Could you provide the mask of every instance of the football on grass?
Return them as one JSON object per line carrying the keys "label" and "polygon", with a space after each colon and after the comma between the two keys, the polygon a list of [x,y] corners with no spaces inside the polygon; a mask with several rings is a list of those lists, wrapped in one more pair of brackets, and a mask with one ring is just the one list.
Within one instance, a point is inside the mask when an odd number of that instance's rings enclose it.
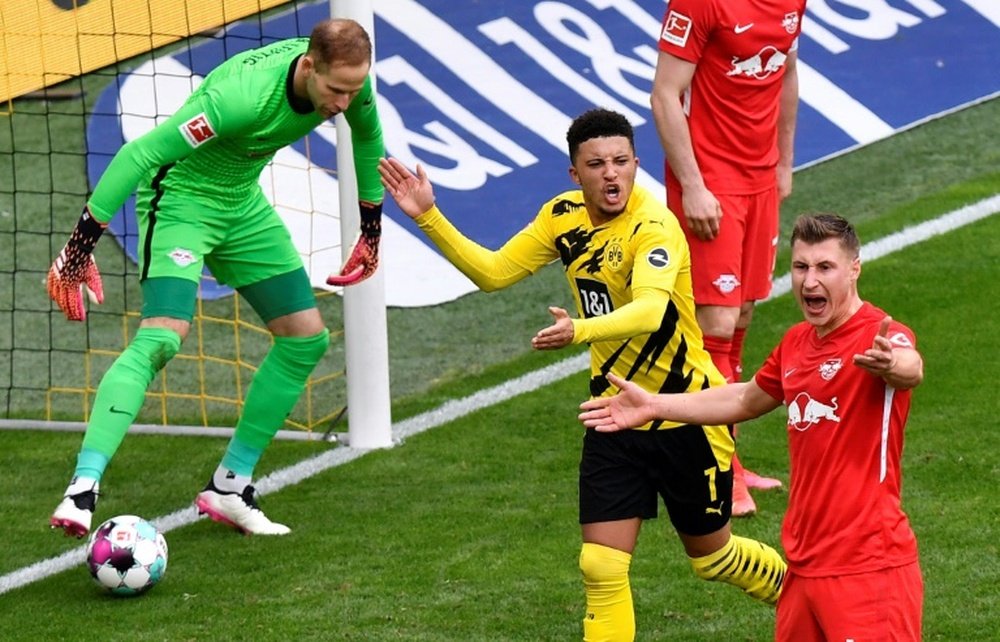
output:
{"label": "football on grass", "polygon": [[166,541],[163,536],[151,522],[134,515],[120,515],[105,521],[91,533],[87,547],[87,562],[90,573],[97,583],[115,595],[132,596],[144,593],[160,581],[166,570],[168,553]]}

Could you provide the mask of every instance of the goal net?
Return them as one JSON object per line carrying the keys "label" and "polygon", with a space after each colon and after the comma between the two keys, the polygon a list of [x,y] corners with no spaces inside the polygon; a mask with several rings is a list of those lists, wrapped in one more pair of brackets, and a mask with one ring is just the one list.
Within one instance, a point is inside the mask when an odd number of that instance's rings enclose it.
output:
{"label": "goal net", "polygon": [[[9,0],[0,8],[3,79],[0,89],[0,406],[4,418],[76,422],[86,420],[100,378],[138,330],[141,296],[135,259],[138,236],[133,199],[117,214],[94,254],[104,279],[105,304],[91,305],[86,324],[70,323],[48,299],[44,284],[48,267],[65,242],[90,191],[120,145],[145,133],[176,109],[211,69],[231,55],[284,38],[308,35],[314,23],[336,11],[336,4],[280,0],[168,1],[141,3],[95,0],[87,4],[46,0]],[[196,316],[184,346],[151,385],[137,423],[176,425],[233,426],[250,381],[272,340],[250,307],[206,273],[200,285]],[[260,178],[262,187],[288,226],[316,286],[342,263],[341,220],[337,178],[338,134],[330,122],[299,143],[281,151]],[[317,292],[321,312],[333,335],[331,348],[315,371],[285,428],[325,430],[345,411],[348,398],[344,336],[344,300],[332,292]]]}

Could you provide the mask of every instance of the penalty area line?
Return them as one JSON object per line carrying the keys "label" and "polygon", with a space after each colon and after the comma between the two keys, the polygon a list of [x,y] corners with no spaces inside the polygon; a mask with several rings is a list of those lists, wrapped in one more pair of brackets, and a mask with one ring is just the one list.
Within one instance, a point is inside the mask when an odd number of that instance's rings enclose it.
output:
{"label": "penalty area line", "polygon": [[[589,362],[588,353],[582,353],[461,399],[449,401],[437,408],[394,424],[392,431],[394,443],[509,399],[545,386],[587,369]],[[862,261],[872,261],[926,240],[983,219],[1000,212],[999,194],[863,245],[861,251]],[[374,450],[342,446],[317,455],[263,477],[255,485],[262,495],[276,492],[330,469],[357,459]],[[67,570],[84,563],[86,555],[85,546],[80,546],[62,554],[0,576],[0,595]],[[196,509],[192,506],[151,520],[163,532],[190,525],[199,519]],[[768,302],[791,291],[790,275],[775,278]]]}

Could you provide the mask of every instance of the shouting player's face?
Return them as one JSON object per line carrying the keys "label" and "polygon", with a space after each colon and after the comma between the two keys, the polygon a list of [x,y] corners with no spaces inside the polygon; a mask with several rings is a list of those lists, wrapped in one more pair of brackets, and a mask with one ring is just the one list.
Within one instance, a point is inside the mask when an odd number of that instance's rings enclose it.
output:
{"label": "shouting player's face", "polygon": [[356,97],[363,87],[370,68],[367,62],[355,65],[338,64],[325,66],[315,64],[307,55],[303,61],[306,71],[306,91],[309,99],[315,109],[324,119],[328,119],[346,110],[351,101]]}
{"label": "shouting player's face", "polygon": [[856,286],[861,269],[860,259],[851,255],[842,245],[839,239],[831,238],[812,245],[797,239],[792,248],[792,290],[807,322],[815,326],[819,335],[823,336],[843,324],[861,305]]}
{"label": "shouting player's face", "polygon": [[622,135],[589,139],[578,146],[575,160],[569,171],[572,179],[581,186],[586,206],[594,224],[598,225],[608,221],[624,211],[632,191],[639,161],[628,139]]}

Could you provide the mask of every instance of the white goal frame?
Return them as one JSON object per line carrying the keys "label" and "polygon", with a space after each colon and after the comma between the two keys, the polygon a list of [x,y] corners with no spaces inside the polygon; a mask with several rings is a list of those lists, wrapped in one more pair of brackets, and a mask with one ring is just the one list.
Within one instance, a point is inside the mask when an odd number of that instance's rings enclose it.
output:
{"label": "white goal frame", "polygon": [[[360,284],[344,288],[343,294],[347,416],[348,432],[331,433],[279,430],[274,438],[279,439],[334,441],[360,450],[393,447],[389,374],[385,285],[385,267]],[[347,259],[360,227],[357,186],[350,127],[343,115],[336,115],[335,120],[342,260]],[[329,0],[330,17],[354,19],[363,26],[371,37],[373,48],[371,77],[375,85],[375,38],[372,0]],[[154,434],[231,437],[234,428],[143,424],[132,424],[130,432]],[[9,419],[0,419],[0,430],[26,429],[60,431],[85,431],[86,422]]]}
{"label": "white goal frame", "polygon": [[[345,288],[343,293],[348,427],[348,444],[353,448],[384,448],[392,445],[384,269],[379,269],[373,276],[358,285]],[[336,116],[338,182],[340,194],[340,222],[343,259],[347,258],[360,226],[358,199],[349,125],[342,114]],[[372,0],[330,0],[330,16],[355,19],[368,31],[373,43],[372,81],[375,88],[375,39]]]}

